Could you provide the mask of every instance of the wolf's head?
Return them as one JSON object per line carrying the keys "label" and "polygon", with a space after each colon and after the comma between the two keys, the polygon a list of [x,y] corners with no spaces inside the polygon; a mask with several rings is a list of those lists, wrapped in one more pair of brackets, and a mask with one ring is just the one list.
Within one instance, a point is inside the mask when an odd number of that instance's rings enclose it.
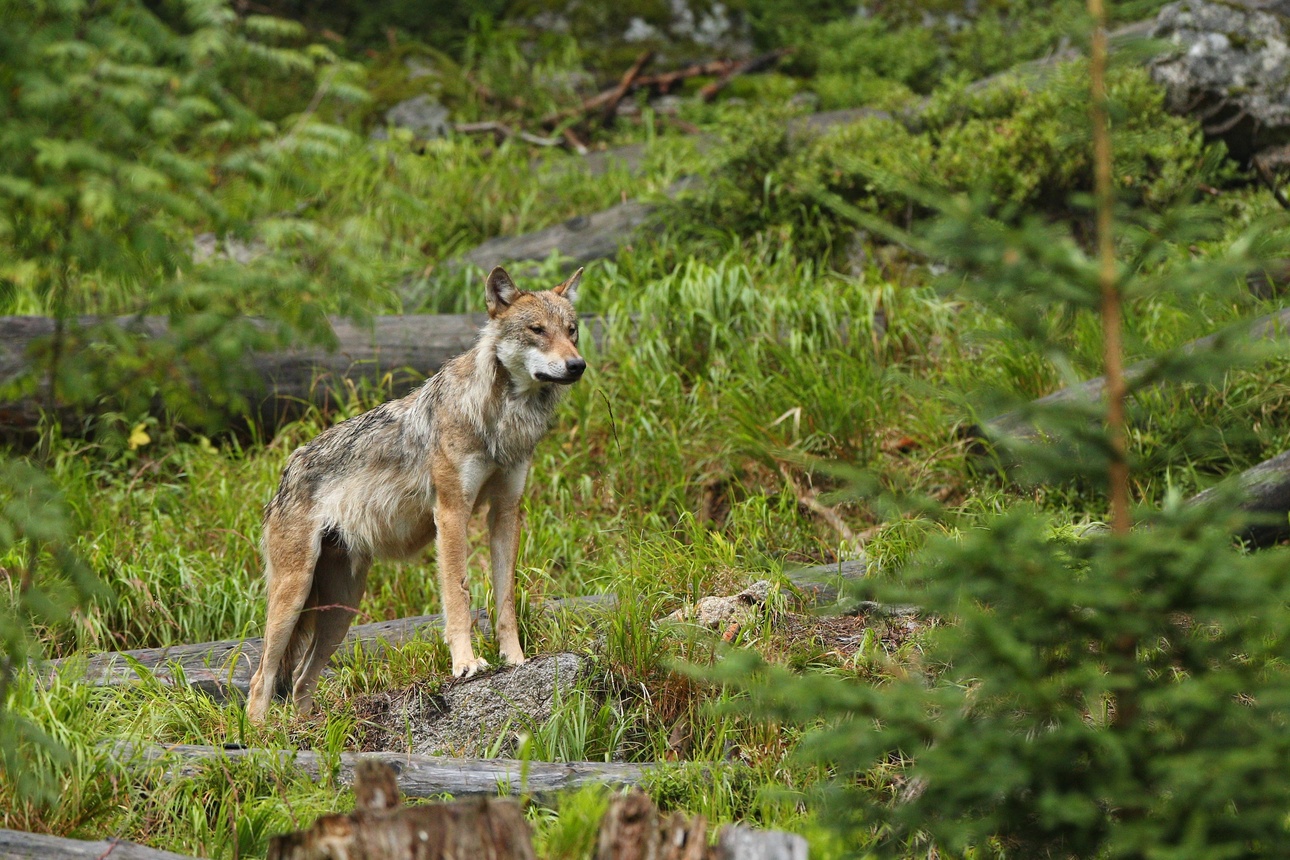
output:
{"label": "wolf's head", "polygon": [[486,280],[486,296],[489,315],[498,332],[496,354],[511,375],[517,387],[523,390],[549,383],[570,384],[579,380],[587,367],[578,350],[578,320],[573,304],[583,269],[579,269],[566,281],[547,291],[531,292],[519,290],[504,269],[496,266]]}

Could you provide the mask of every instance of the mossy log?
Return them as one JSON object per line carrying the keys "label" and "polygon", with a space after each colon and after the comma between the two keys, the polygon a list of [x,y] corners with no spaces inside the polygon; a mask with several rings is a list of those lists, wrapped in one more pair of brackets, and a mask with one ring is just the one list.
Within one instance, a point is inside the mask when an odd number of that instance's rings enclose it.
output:
{"label": "mossy log", "polygon": [[[439,369],[449,359],[471,348],[488,317],[483,313],[466,314],[377,316],[366,326],[340,317],[330,320],[336,348],[296,348],[250,354],[245,358],[254,383],[240,394],[252,405],[252,417],[271,429],[285,419],[299,414],[304,404],[333,405],[343,396],[349,382],[388,388],[394,397],[406,394]],[[9,385],[41,364],[40,354],[56,331],[53,318],[30,316],[0,316],[0,386]],[[0,427],[11,433],[35,429],[44,403],[44,392],[38,390],[20,399],[0,403]],[[165,317],[115,319],[121,329],[143,339],[163,339],[170,336]],[[69,332],[92,332],[103,320],[93,317],[80,317],[71,322]],[[596,317],[584,317],[583,331],[597,341],[603,339],[604,324]],[[70,349],[94,349],[93,340],[77,335],[69,340]]]}
{"label": "mossy log", "polygon": [[[399,790],[408,797],[435,798],[449,793],[455,797],[531,794],[540,795],[592,785],[631,786],[640,783],[651,766],[614,762],[541,762],[494,758],[464,758],[389,752],[358,753],[346,752],[339,754],[337,780],[346,786],[354,783],[357,770],[371,763],[383,763],[395,770]],[[120,741],[109,749],[113,759],[132,767],[163,766],[166,778],[188,777],[198,772],[205,762],[251,760],[297,768],[316,781],[330,776],[335,758],[308,750],[275,750],[194,745],[135,744]]]}
{"label": "mossy log", "polygon": [[0,829],[0,860],[103,860],[107,858],[114,860],[195,860],[190,856],[154,849],[123,840],[111,839],[89,841],[4,829]]}
{"label": "mossy log", "polygon": [[[1105,377],[1100,376],[1076,385],[1061,389],[1036,400],[1027,409],[1006,413],[991,419],[980,425],[973,425],[965,431],[969,437],[992,442],[1006,449],[1009,440],[1036,441],[1043,435],[1028,416],[1037,408],[1083,403],[1094,403],[1102,397],[1105,386]],[[1290,330],[1290,307],[1254,320],[1240,337],[1249,341],[1284,338]],[[1221,340],[1232,336],[1232,332],[1220,332],[1196,340],[1184,345],[1179,351],[1185,355],[1201,352],[1214,348]],[[1155,365],[1154,359],[1133,364],[1125,369],[1125,379],[1131,387],[1142,381]]]}
{"label": "mossy log", "polygon": [[[135,683],[141,680],[139,669],[145,670],[156,680],[166,685],[187,684],[221,701],[245,697],[249,689],[250,680],[259,662],[263,640],[258,637],[100,653],[88,657],[78,656],[51,661],[54,668],[69,668],[84,662],[86,683],[107,686]],[[343,653],[356,647],[370,653],[377,653],[423,637],[440,635],[443,628],[442,614],[430,614],[352,626],[339,650]],[[551,601],[542,607],[547,611],[583,611],[613,605],[614,595],[592,595]],[[491,632],[487,612],[481,609],[474,612],[475,623],[484,634]]]}
{"label": "mossy log", "polygon": [[[245,697],[262,651],[261,637],[217,641],[74,656],[50,662],[55,669],[83,666],[85,682],[103,687],[140,682],[140,669],[145,670],[153,679],[167,685],[184,684],[196,688],[220,701]],[[351,626],[340,651],[358,647],[373,654],[422,637],[440,635],[444,621],[439,613]],[[808,604],[825,605],[836,602],[843,582],[864,577],[867,568],[863,560],[801,569],[786,574]],[[616,605],[616,595],[606,594],[559,599],[542,604],[539,611],[583,613],[606,610]],[[475,623],[484,634],[491,632],[488,614],[481,609],[474,612]]]}

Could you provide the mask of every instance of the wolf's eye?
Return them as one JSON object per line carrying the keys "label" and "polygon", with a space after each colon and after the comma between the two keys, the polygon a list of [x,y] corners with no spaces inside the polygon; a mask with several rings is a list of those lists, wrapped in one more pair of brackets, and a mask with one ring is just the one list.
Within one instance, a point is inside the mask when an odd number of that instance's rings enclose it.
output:
{"label": "wolf's eye", "polygon": [[570,326],[568,330],[570,338],[576,337],[578,332],[577,326]]}
{"label": "wolf's eye", "polygon": [[529,326],[529,329],[536,334],[540,335],[545,334],[545,328],[541,325],[535,325],[537,324]]}

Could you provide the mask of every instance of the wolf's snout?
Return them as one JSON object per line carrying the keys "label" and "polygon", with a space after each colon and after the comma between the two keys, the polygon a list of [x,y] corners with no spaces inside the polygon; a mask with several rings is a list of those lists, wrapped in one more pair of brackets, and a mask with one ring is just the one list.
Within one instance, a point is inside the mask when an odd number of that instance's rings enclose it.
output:
{"label": "wolf's snout", "polygon": [[575,379],[580,378],[586,368],[586,361],[580,357],[566,361],[566,375]]}

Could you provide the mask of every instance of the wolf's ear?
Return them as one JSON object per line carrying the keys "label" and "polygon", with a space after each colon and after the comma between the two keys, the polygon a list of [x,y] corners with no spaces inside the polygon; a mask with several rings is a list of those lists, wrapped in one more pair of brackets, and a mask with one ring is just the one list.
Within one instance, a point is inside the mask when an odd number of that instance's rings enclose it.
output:
{"label": "wolf's ear", "polygon": [[563,297],[572,303],[576,302],[578,287],[584,269],[580,267],[570,278],[561,284],[553,288],[552,292]]}
{"label": "wolf's ear", "polygon": [[491,271],[486,280],[486,299],[487,307],[490,318],[496,316],[519,297],[520,291],[509,275],[502,267],[498,266]]}

